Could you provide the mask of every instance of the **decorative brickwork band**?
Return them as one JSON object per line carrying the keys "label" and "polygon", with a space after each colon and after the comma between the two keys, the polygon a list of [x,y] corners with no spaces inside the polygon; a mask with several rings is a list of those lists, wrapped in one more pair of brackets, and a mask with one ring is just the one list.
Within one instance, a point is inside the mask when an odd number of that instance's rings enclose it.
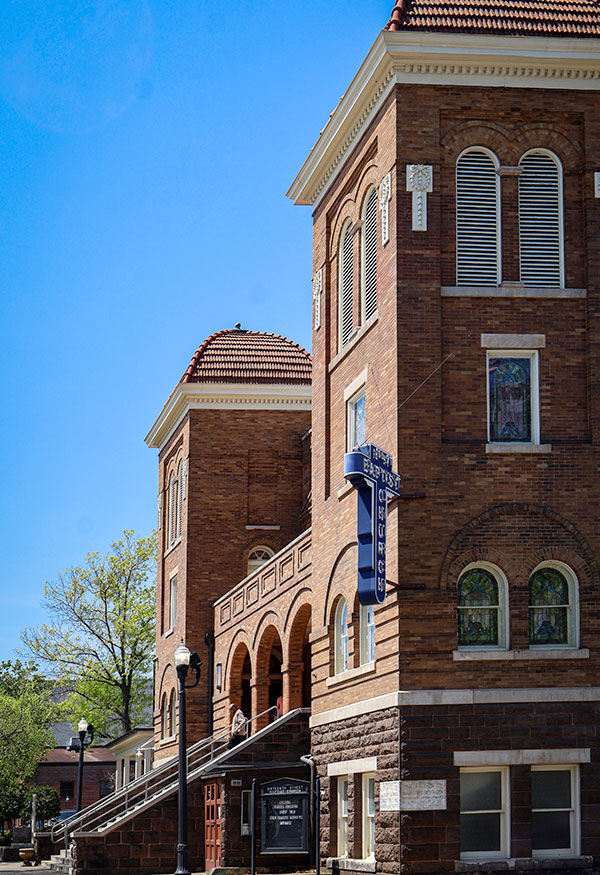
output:
{"label": "decorative brickwork band", "polygon": [[433,168],[431,165],[411,164],[406,167],[407,173],[407,191],[412,192],[412,231],[427,231],[427,193],[433,192]]}

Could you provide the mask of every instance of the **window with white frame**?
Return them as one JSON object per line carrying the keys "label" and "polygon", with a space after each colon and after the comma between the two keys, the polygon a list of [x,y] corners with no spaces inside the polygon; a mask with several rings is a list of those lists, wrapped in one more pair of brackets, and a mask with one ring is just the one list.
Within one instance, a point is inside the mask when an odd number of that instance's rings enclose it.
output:
{"label": "window with white frame", "polygon": [[248,555],[247,569],[247,573],[250,574],[267,562],[268,560],[274,556],[274,551],[268,546],[261,545],[254,548]]}
{"label": "window with white frame", "polygon": [[342,231],[339,252],[338,308],[339,338],[339,348],[341,349],[347,344],[353,329],[353,297],[354,275],[353,236],[351,222],[348,221]]}
{"label": "window with white frame", "polygon": [[532,831],[532,856],[578,856],[580,852],[579,776],[579,766],[531,766]]}
{"label": "window with white frame", "polygon": [[460,154],[456,166],[456,285],[498,285],[501,281],[500,236],[500,188],[498,172],[499,160],[490,150],[480,146],[474,146]]}
{"label": "window with white frame", "polygon": [[252,790],[242,790],[241,821],[241,836],[247,836],[251,835],[251,800]]}
{"label": "window with white frame", "polygon": [[347,451],[350,452],[356,447],[366,444],[366,391],[364,386],[346,402],[347,414]]}
{"label": "window with white frame", "polygon": [[349,780],[348,776],[341,776],[337,778],[337,857],[347,857],[349,848],[348,841],[348,788]]}
{"label": "window with white frame", "polygon": [[546,562],[535,569],[529,580],[529,639],[530,647],[578,647],[578,590],[576,577],[568,566],[560,562]]}
{"label": "window with white frame", "polygon": [[540,444],[538,354],[538,350],[487,350],[487,359],[488,442],[493,443],[507,443],[514,442]]}
{"label": "window with white frame", "polygon": [[340,598],[335,609],[334,620],[334,666],[335,674],[339,674],[347,670],[348,666],[348,636],[347,613],[347,605],[345,599]]}
{"label": "window with white frame", "polygon": [[504,649],[508,647],[508,584],[505,576],[499,568],[489,563],[474,563],[465,568],[458,581],[457,594],[458,628],[458,645],[460,649]]}
{"label": "window with white frame", "polygon": [[366,196],[363,207],[363,221],[361,242],[362,258],[361,262],[362,266],[362,317],[364,323],[374,315],[377,309],[377,210],[378,202],[376,190],[374,186]]}
{"label": "window with white frame", "polygon": [[460,770],[460,833],[461,859],[466,860],[500,859],[509,857],[510,841],[510,807],[508,773],[508,768],[465,768]]}
{"label": "window with white frame", "polygon": [[176,693],[174,687],[171,692],[169,703],[169,712],[168,727],[169,737],[174,737],[176,733]]}
{"label": "window with white frame", "polygon": [[183,463],[180,461],[176,472],[172,471],[169,478],[168,484],[167,543],[169,547],[174,545],[181,538],[182,528],[182,493]]}
{"label": "window with white frame", "polygon": [[363,774],[362,779],[362,810],[363,814],[362,831],[362,856],[366,859],[373,859],[375,855],[375,779],[374,774]]}
{"label": "window with white frame", "polygon": [[168,631],[172,631],[176,625],[177,615],[177,574],[175,574],[170,578],[169,591],[169,603],[168,626]]}
{"label": "window with white frame", "polygon": [[360,655],[360,664],[362,665],[374,661],[375,653],[375,640],[374,636],[375,630],[375,624],[373,607],[369,605],[360,605],[359,614]]}
{"label": "window with white frame", "polygon": [[169,716],[168,701],[166,693],[162,696],[161,717],[161,738],[164,739],[168,737],[169,733]]}
{"label": "window with white frame", "polygon": [[539,286],[560,287],[564,286],[562,177],[562,165],[555,153],[542,149],[533,149],[522,155],[519,164],[521,171],[519,178],[519,236],[520,277],[525,286]]}

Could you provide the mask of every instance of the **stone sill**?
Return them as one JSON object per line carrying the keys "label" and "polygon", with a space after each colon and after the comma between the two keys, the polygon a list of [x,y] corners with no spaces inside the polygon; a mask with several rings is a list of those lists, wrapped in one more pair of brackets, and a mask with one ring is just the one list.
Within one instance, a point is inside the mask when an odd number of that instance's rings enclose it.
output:
{"label": "stone sill", "polygon": [[331,676],[326,679],[326,686],[331,687],[371,673],[375,671],[375,661],[371,661],[364,664],[347,670],[337,675]]}
{"label": "stone sill", "polygon": [[352,491],[354,487],[352,485],[349,481],[346,481],[344,485],[338,489],[336,495],[338,500],[340,500]]}
{"label": "stone sill", "polygon": [[376,863],[375,859],[362,859],[340,858],[331,857],[326,859],[325,864],[328,869],[367,872],[373,873],[376,872]]}
{"label": "stone sill", "polygon": [[552,444],[541,444],[514,442],[508,442],[502,443],[498,443],[486,443],[486,453],[506,453],[529,454],[552,453]]}
{"label": "stone sill", "polygon": [[506,650],[453,650],[453,661],[462,661],[503,660],[533,660],[556,659],[586,659],[590,657],[589,649],[585,648],[577,649],[572,648],[566,649],[551,648],[545,649]]}
{"label": "stone sill", "polygon": [[328,365],[328,372],[331,373],[348,354],[368,331],[375,325],[378,320],[378,310],[368,319],[368,321],[354,329],[354,334],[341,351],[337,353]]}
{"label": "stone sill", "polygon": [[587,297],[587,290],[583,288],[539,287],[527,287],[518,283],[505,283],[498,286],[441,286],[441,296],[458,297],[513,297],[536,298],[556,298],[579,299]]}
{"label": "stone sill", "polygon": [[564,857],[557,856],[549,857],[538,856],[529,858],[512,858],[500,860],[456,861],[455,866],[455,872],[471,873],[478,872],[484,868],[486,872],[493,871],[532,871],[548,869],[562,870],[569,868],[585,868],[593,865],[594,858],[590,856]]}
{"label": "stone sill", "polygon": [[182,540],[182,536],[180,536],[177,540],[166,549],[163,554],[163,558],[165,558],[172,552],[180,545]]}

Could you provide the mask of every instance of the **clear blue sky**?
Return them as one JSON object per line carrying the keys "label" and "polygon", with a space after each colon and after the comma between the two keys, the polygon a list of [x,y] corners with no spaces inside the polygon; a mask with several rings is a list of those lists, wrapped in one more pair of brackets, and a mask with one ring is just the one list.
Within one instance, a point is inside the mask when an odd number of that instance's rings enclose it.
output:
{"label": "clear blue sky", "polygon": [[0,9],[0,311],[2,334],[2,626],[0,659],[14,658],[22,628],[45,619],[40,604],[45,580],[82,561],[87,551],[104,550],[126,527],[147,535],[156,524],[157,458],[142,440],[200,342],[210,333],[241,321],[244,327],[284,334],[310,348],[311,209],[293,206],[284,194],[394,5],[390,0],[308,0],[304,3],[238,0],[11,0]]}

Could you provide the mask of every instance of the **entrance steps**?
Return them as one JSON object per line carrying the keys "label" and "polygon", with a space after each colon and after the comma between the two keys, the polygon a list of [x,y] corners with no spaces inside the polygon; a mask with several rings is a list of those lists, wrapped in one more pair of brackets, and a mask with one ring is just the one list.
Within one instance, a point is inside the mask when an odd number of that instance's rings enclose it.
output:
{"label": "entrance steps", "polygon": [[[172,757],[129,784],[83,810],[78,814],[56,825],[52,831],[53,842],[64,841],[66,847],[72,838],[107,835],[137,815],[177,792],[178,783],[178,758]],[[194,744],[187,751],[187,784],[196,780],[206,772],[233,756],[237,755],[265,734],[284,725],[306,709],[297,709],[277,718],[231,749],[228,749],[229,730],[213,735]],[[247,726],[264,717],[276,709],[272,708],[248,721]],[[65,869],[56,870],[68,874],[70,866]]]}
{"label": "entrance steps", "polygon": [[70,875],[72,864],[70,849],[64,849],[59,853],[51,856],[45,867],[55,873],[62,873],[62,875]]}

